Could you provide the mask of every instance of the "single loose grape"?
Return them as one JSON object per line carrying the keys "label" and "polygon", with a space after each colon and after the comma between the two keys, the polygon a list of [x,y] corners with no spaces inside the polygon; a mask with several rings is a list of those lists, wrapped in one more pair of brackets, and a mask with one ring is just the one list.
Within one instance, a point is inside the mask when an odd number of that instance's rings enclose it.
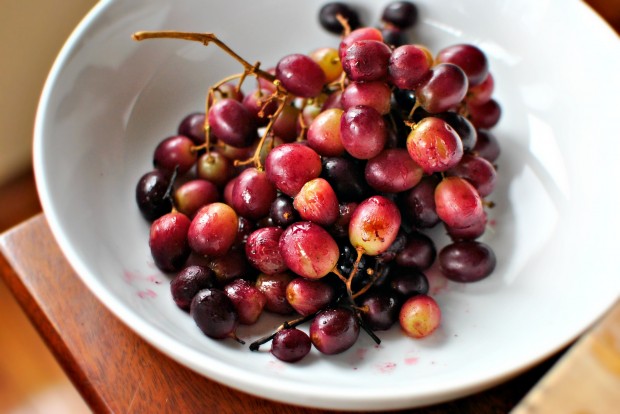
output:
{"label": "single loose grape", "polygon": [[441,311],[437,303],[432,297],[425,295],[418,295],[409,298],[401,308],[399,316],[400,325],[404,333],[412,337],[417,339],[426,337],[434,332],[439,326],[441,322]]}
{"label": "single loose grape", "polygon": [[199,291],[192,301],[190,308],[190,314],[202,332],[210,338],[219,339],[223,339],[231,337],[236,338],[235,330],[238,324],[238,316],[232,302],[222,290],[215,288],[209,288]]}
{"label": "single loose grape", "polygon": [[354,312],[347,308],[338,307],[326,310],[315,317],[310,326],[310,337],[314,346],[322,353],[331,355],[341,353],[352,347],[359,336],[359,322]]}
{"label": "single loose grape", "polygon": [[296,328],[290,328],[288,329],[283,329],[277,332],[272,340],[270,352],[277,358],[282,361],[291,363],[299,361],[303,358],[310,352],[312,344],[309,336],[304,332]]}

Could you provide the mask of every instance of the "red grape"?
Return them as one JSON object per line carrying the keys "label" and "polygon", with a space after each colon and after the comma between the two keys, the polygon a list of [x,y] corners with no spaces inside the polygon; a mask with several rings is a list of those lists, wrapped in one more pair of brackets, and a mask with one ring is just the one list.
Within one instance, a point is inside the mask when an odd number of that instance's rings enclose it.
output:
{"label": "red grape", "polygon": [[395,193],[405,191],[415,186],[420,180],[423,174],[423,170],[409,155],[407,149],[397,148],[392,149],[385,149],[378,155],[367,162],[365,169],[365,176],[366,180],[371,187],[378,191]]}
{"label": "red grape", "polygon": [[416,88],[416,97],[422,108],[431,113],[435,113],[444,112],[458,105],[465,98],[468,88],[467,77],[461,68],[453,64],[447,63],[440,63],[430,69],[430,72]]}
{"label": "red grape", "polygon": [[151,254],[157,267],[164,272],[171,272],[181,270],[190,253],[190,247],[188,243],[188,232],[190,228],[190,219],[185,215],[179,212],[173,211],[162,216],[155,220],[151,225],[149,237],[149,245]]}
{"label": "red grape", "polygon": [[469,44],[459,44],[449,46],[441,50],[437,55],[436,61],[439,63],[451,63],[460,67],[465,73],[468,79],[469,85],[474,86],[481,84],[486,79],[488,72],[488,62],[484,53],[476,46]]}
{"label": "red grape", "polygon": [[256,220],[268,215],[272,203],[275,199],[277,195],[276,188],[268,178],[265,172],[252,167],[245,170],[239,175],[232,189],[232,206],[238,214],[247,218]]}
{"label": "red grape", "polygon": [[368,159],[377,156],[383,149],[387,140],[387,134],[386,125],[380,113],[371,107],[363,106],[357,106],[346,110],[343,114],[341,119],[340,132],[342,143],[347,152],[354,157],[360,159]]}
{"label": "red grape", "polygon": [[437,303],[432,297],[425,295],[418,295],[410,298],[405,302],[401,308],[399,318],[401,327],[404,333],[414,338],[423,338],[434,332],[440,324],[441,320],[441,311]]}
{"label": "red grape", "polygon": [[383,41],[373,40],[358,40],[349,46],[346,50],[342,59],[342,66],[349,79],[355,82],[365,82],[378,81],[387,79],[388,71],[388,65],[391,52],[390,48]]}
{"label": "red grape", "polygon": [[251,113],[245,108],[243,104],[233,99],[227,98],[217,101],[210,109],[208,115],[208,121],[211,131],[218,139],[227,144],[234,147],[248,147],[257,139],[257,126]]}
{"label": "red grape", "polygon": [[337,197],[334,191],[328,182],[322,178],[316,178],[307,182],[301,189],[298,194],[294,197],[293,204],[302,220],[314,222],[323,226],[328,226],[334,223],[338,217],[339,211],[339,206]]}
{"label": "red grape", "polygon": [[229,206],[220,202],[216,202],[201,208],[191,222],[188,232],[187,237],[190,247],[197,253],[206,256],[220,256],[226,254],[233,244],[236,238],[238,229],[238,220],[237,215],[233,209]]}
{"label": "red grape", "polygon": [[461,139],[453,128],[446,122],[441,119],[434,117],[428,117],[415,124],[407,138],[407,149],[412,159],[428,174],[435,172],[443,172],[456,165],[461,159],[463,155],[463,148]]}
{"label": "red grape", "polygon": [[308,56],[301,54],[293,54],[284,57],[279,61],[276,67],[276,77],[282,84],[285,89],[297,96],[309,98],[318,96],[321,92],[326,80],[325,74],[318,64]]}
{"label": "red grape", "polygon": [[441,220],[449,226],[455,228],[466,228],[476,223],[483,217],[484,213],[482,202],[480,196],[474,186],[464,179],[455,176],[445,177],[437,186],[435,190],[435,201],[437,214]]}
{"label": "red grape", "polygon": [[193,141],[185,136],[177,135],[165,139],[159,143],[155,150],[153,157],[153,163],[156,168],[166,172],[171,173],[177,168],[179,174],[184,174],[191,169],[195,163],[197,158],[197,153],[193,150],[194,145]]}
{"label": "red grape", "polygon": [[323,277],[333,270],[338,260],[339,254],[338,246],[330,234],[320,226],[311,222],[297,222],[286,229],[282,235],[279,242],[280,250],[286,264],[292,271],[301,276],[311,279],[318,279]]}
{"label": "red grape", "polygon": [[314,150],[307,146],[295,143],[281,145],[273,149],[269,154],[265,162],[265,171],[270,181],[281,191],[289,196],[294,197],[301,189],[306,182],[319,176],[322,168],[320,156]]}
{"label": "red grape", "polygon": [[268,274],[280,273],[288,269],[279,250],[279,242],[283,229],[279,227],[263,227],[251,233],[247,239],[245,246],[245,252],[249,262],[263,273]]}
{"label": "red grape", "polygon": [[434,62],[428,50],[422,46],[416,45],[404,45],[397,48],[393,51],[389,61],[388,69],[390,82],[395,86],[402,89],[411,90],[415,90],[422,80],[431,73],[429,71]]}

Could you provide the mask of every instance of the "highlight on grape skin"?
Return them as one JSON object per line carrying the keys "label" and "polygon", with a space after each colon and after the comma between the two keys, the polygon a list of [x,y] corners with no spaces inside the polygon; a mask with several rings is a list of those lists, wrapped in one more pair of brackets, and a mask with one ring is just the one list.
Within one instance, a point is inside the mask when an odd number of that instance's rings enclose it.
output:
{"label": "highlight on grape skin", "polygon": [[[486,237],[498,175],[497,166],[501,142],[492,129],[500,122],[502,108],[493,93],[498,79],[494,78],[490,61],[479,46],[464,43],[444,46],[435,55],[426,45],[409,43],[408,32],[419,19],[417,7],[407,0],[386,3],[376,26],[361,21],[355,6],[329,2],[317,11],[320,26],[334,35],[334,42],[290,53],[273,62],[249,63],[214,33],[173,32],[135,32],[134,40],[168,38],[199,42],[209,47],[218,47],[240,64],[239,73],[222,74],[219,81],[207,86],[204,106],[182,116],[151,153],[150,166],[136,181],[135,198],[140,213],[151,226],[148,239],[152,260],[159,269],[170,276],[170,300],[193,319],[197,328],[210,338],[245,343],[237,334],[238,325],[260,325],[263,314],[278,314],[284,322],[248,344],[253,352],[270,343],[267,355],[292,364],[314,351],[326,356],[345,352],[356,344],[361,332],[379,345],[382,339],[373,332],[399,328],[408,337],[419,340],[433,334],[441,325],[442,314],[426,273],[437,268],[450,283],[475,283],[491,276],[499,261]],[[436,240],[432,234],[437,227],[447,238]]]}

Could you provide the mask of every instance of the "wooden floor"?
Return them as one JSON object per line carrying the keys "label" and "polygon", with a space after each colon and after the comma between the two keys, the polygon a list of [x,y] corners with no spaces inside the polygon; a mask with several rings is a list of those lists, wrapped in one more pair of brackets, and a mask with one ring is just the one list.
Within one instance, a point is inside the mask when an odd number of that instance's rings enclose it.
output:
{"label": "wooden floor", "polygon": [[[0,277],[0,346],[2,353],[0,360],[0,414],[32,414],[55,413],[77,414],[91,412],[87,407],[28,320]],[[0,233],[41,211],[32,173],[27,171],[0,188]]]}

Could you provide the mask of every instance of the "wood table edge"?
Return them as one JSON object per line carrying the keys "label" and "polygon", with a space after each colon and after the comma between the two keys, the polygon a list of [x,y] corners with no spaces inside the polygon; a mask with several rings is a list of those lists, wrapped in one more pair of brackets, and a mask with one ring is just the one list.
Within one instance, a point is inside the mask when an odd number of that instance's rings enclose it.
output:
{"label": "wood table edge", "polygon": [[112,412],[88,378],[83,370],[79,369],[79,365],[64,342],[60,333],[42,309],[37,304],[35,298],[19,276],[21,268],[18,263],[12,261],[7,253],[15,235],[19,232],[29,231],[32,226],[45,225],[45,216],[40,213],[10,229],[0,235],[0,275],[37,332],[77,390],[94,412]]}

